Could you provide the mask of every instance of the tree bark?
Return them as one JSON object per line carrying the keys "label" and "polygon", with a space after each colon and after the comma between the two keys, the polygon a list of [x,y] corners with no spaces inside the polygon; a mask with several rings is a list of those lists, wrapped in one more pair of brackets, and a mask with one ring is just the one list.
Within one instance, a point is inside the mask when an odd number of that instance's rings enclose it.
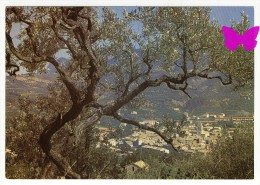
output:
{"label": "tree bark", "polygon": [[51,122],[44,130],[41,134],[39,140],[39,144],[43,150],[46,155],[50,158],[59,169],[62,172],[72,178],[80,178],[80,175],[73,171],[70,166],[68,162],[64,159],[64,157],[58,153],[53,149],[52,148],[51,140],[53,135],[59,130],[68,122],[74,120],[82,111],[83,106],[75,105],[73,104],[70,110],[63,117],[59,114],[56,118],[55,121]]}

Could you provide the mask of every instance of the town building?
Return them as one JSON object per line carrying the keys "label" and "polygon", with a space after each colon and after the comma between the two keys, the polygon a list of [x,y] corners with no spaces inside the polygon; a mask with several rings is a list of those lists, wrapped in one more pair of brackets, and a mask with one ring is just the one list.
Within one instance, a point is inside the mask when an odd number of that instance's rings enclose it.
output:
{"label": "town building", "polygon": [[141,160],[139,161],[138,161],[134,163],[130,164],[125,167],[128,178],[136,172],[136,171],[141,170],[147,170],[149,169],[149,165],[143,161]]}
{"label": "town building", "polygon": [[250,116],[234,116],[232,117],[232,121],[234,124],[249,123],[253,123],[254,121],[254,117]]}

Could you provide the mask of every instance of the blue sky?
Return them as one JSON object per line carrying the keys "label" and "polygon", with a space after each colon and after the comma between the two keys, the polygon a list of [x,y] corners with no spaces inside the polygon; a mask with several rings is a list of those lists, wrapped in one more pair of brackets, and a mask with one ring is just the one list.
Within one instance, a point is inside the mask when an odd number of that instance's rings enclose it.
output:
{"label": "blue sky", "polygon": [[[241,21],[241,12],[245,12],[246,15],[248,15],[250,23],[251,23],[251,28],[254,24],[254,8],[252,7],[224,7],[218,6],[220,7],[211,7],[212,11],[210,19],[211,20],[215,19],[218,20],[219,24],[223,26],[223,25],[227,26],[231,26],[231,20],[235,20],[237,22]],[[115,6],[113,7],[109,7],[112,8],[117,14],[117,15],[121,17],[122,15],[123,10],[125,9],[129,12],[138,7],[124,6],[126,7],[119,6]],[[134,23],[133,26],[136,31],[141,31],[141,24]]]}
{"label": "blue sky", "polygon": [[[211,18],[210,16],[211,21],[214,17],[221,25],[230,26],[231,24],[230,20],[241,21],[241,13],[243,10],[247,16],[248,14],[251,25],[251,27],[254,26],[254,8],[252,7],[211,7],[212,9]],[[128,12],[129,12],[135,8],[137,7],[132,7],[126,6],[128,7],[117,6],[119,7],[110,7],[116,12],[118,16],[122,16],[122,13],[125,8]],[[68,57],[68,55],[63,51],[65,50],[62,50],[56,54],[56,57]],[[12,36],[16,35],[19,29],[20,29],[19,26],[15,26],[12,31],[13,32]],[[141,30],[140,25],[137,24],[133,27],[137,30]],[[14,41],[15,45],[19,42],[18,40],[14,38]]]}
{"label": "blue sky", "polygon": [[[213,20],[214,17],[221,25],[230,26],[231,24],[231,20],[234,20],[238,22],[241,21],[241,12],[244,11],[247,16],[248,14],[251,25],[251,28],[254,24],[254,8],[252,7],[211,7],[212,9],[212,11],[210,19]],[[117,14],[118,16],[122,16],[122,13],[125,8],[128,12],[129,12],[137,7],[125,6],[127,7],[118,6],[116,7],[111,7]],[[141,28],[139,24],[135,24],[134,27],[137,30],[141,30]],[[58,57],[64,55],[64,52],[59,52],[57,56]]]}
{"label": "blue sky", "polygon": [[248,14],[251,25],[252,28],[254,24],[254,8],[252,7],[212,7],[211,20],[214,18],[219,21],[219,22],[221,25],[230,26],[230,20],[241,21],[241,12],[244,11],[247,16]]}
{"label": "blue sky", "polygon": [[[251,26],[253,26],[254,18],[254,8],[252,7],[211,7],[212,11],[210,19],[212,20],[214,18],[219,21],[219,22],[221,25],[230,26],[230,20],[240,21],[241,19],[241,12],[244,11],[247,16],[248,14],[250,22],[252,23]],[[135,8],[137,7],[112,7],[110,8],[114,9],[117,14],[117,15],[122,16],[123,9],[125,9],[129,12]]]}

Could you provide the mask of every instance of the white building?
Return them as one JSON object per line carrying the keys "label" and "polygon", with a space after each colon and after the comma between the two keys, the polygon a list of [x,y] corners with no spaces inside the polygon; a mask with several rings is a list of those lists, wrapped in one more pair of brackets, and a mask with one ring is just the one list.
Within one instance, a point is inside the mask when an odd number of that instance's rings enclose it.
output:
{"label": "white building", "polygon": [[139,123],[143,125],[149,125],[147,124],[154,126],[154,125],[159,123],[157,120],[153,119],[147,119],[141,122]]}
{"label": "white building", "polygon": [[119,143],[114,139],[109,139],[108,142],[111,146],[115,146]]}

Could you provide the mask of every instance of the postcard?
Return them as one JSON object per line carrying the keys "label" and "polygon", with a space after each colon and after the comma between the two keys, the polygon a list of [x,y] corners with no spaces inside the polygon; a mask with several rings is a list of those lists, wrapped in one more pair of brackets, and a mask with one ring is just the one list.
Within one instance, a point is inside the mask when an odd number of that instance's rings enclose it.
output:
{"label": "postcard", "polygon": [[[31,1],[3,1],[1,5],[2,37],[5,41],[5,47],[1,48],[5,65],[2,71],[3,91],[3,120],[1,132],[1,179],[5,183],[29,182],[33,179],[56,179],[53,183],[67,183],[67,179],[83,179],[74,183],[88,183],[95,179],[119,179],[131,184],[130,179],[154,180],[163,179],[165,183],[184,183],[184,179],[191,183],[195,180],[231,180],[235,183],[241,183],[240,179],[256,184],[259,180],[256,174],[259,170],[259,152],[257,131],[258,127],[254,122],[257,109],[257,79],[257,62],[259,55],[256,51],[259,45],[259,7],[252,1],[237,4],[231,1],[217,4],[213,1],[202,1],[189,4],[176,1],[168,2],[131,2],[121,3],[97,1],[98,2],[39,2],[35,4]],[[40,181],[45,184],[50,181]]]}

